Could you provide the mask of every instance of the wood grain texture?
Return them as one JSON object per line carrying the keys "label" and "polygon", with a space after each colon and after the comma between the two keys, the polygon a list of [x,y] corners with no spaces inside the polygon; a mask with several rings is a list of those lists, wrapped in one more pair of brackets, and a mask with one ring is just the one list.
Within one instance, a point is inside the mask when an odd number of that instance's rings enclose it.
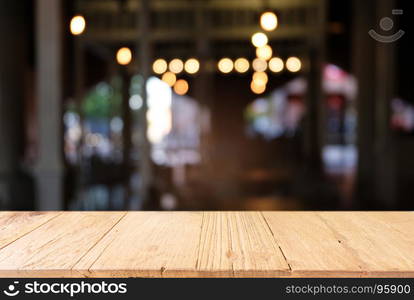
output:
{"label": "wood grain texture", "polygon": [[77,212],[23,213],[1,212],[0,217],[0,277],[242,277],[414,277],[414,212]]}
{"label": "wood grain texture", "polygon": [[86,276],[113,277],[155,277],[170,276],[177,277],[192,276],[195,271],[202,220],[202,212],[129,212],[118,225],[96,245],[74,268]]}
{"label": "wood grain texture", "polygon": [[205,212],[200,240],[200,247],[198,258],[197,271],[204,276],[219,276],[256,277],[289,275],[289,267],[273,236],[260,212],[226,212],[222,213],[214,212]]}
{"label": "wood grain texture", "polygon": [[343,214],[335,212],[326,213],[317,213],[331,229],[340,240],[342,245],[360,262],[361,271],[365,272],[370,276],[388,276],[392,277],[397,276],[402,273],[412,273],[414,276],[414,241],[413,230],[414,224],[412,221],[401,227],[401,223],[392,222],[392,217],[402,221],[407,215],[407,213],[392,213],[385,215],[379,212],[374,213],[356,212],[352,214]]}
{"label": "wood grain texture", "polygon": [[328,276],[365,277],[369,276],[384,277],[414,276],[414,240],[412,235],[414,226],[414,214],[409,212],[402,213],[388,212],[295,212],[285,213],[265,212],[264,215],[282,248],[288,262],[292,269],[292,276]]}
{"label": "wood grain texture", "polygon": [[0,212],[0,249],[1,249],[45,223],[58,216],[62,212],[47,212],[49,213],[41,212]]}
{"label": "wood grain texture", "polygon": [[74,276],[80,275],[72,271],[72,267],[116,224],[125,213],[117,213],[97,212],[91,213],[67,212],[56,217],[0,250],[0,277],[6,277],[33,276],[52,277],[57,276],[61,277]]}
{"label": "wood grain texture", "polygon": [[291,212],[287,213],[279,212],[263,212],[264,216],[267,222],[282,250],[291,269],[293,275],[302,276],[316,276],[323,274],[332,273],[332,276],[338,276],[341,274],[348,276],[360,274],[359,261],[340,243],[339,238],[325,222],[323,222],[317,213],[309,212]]}

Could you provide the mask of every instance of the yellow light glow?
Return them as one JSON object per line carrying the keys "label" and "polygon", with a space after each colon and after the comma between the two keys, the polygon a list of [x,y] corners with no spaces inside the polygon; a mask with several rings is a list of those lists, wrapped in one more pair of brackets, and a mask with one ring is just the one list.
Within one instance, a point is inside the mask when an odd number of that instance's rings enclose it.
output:
{"label": "yellow light glow", "polygon": [[245,58],[239,58],[235,61],[234,66],[235,70],[240,73],[244,73],[248,71],[250,66],[250,65],[249,61]]}
{"label": "yellow light glow", "polygon": [[233,61],[229,58],[222,58],[218,63],[218,69],[223,73],[230,73],[232,71],[234,66]]}
{"label": "yellow light glow", "polygon": [[174,86],[174,85],[176,82],[176,75],[174,73],[170,72],[167,72],[163,74],[161,80],[162,78],[162,81],[166,82],[170,87]]}
{"label": "yellow light glow", "polygon": [[253,35],[251,39],[252,44],[256,47],[261,47],[265,46],[268,42],[268,38],[265,33],[258,32],[254,34]]}
{"label": "yellow light glow", "polygon": [[262,28],[267,31],[272,31],[276,29],[278,25],[278,20],[276,14],[275,14],[272,12],[266,12],[261,15],[260,22]]}
{"label": "yellow light glow", "polygon": [[282,59],[278,57],[275,57],[271,59],[268,64],[270,70],[275,73],[281,72],[284,68],[284,63]]}
{"label": "yellow light glow", "polygon": [[167,70],[167,62],[163,59],[159,59],[155,60],[152,66],[154,73],[158,74],[162,74],[166,72]]}
{"label": "yellow light glow", "polygon": [[268,45],[267,45],[260,47],[256,48],[256,55],[257,57],[265,60],[269,60],[272,56],[273,52],[272,48]]}
{"label": "yellow light glow", "polygon": [[264,93],[266,89],[266,85],[262,85],[256,84],[253,80],[250,85],[251,91],[256,94],[260,94]]}
{"label": "yellow light glow", "polygon": [[174,92],[179,95],[184,95],[188,92],[189,88],[188,82],[186,80],[182,79],[181,79],[177,81],[174,86]]}
{"label": "yellow light glow", "polygon": [[252,63],[252,68],[253,66],[254,71],[258,72],[262,72],[266,71],[267,67],[267,62],[264,60],[259,58],[255,58]]}
{"label": "yellow light glow", "polygon": [[132,58],[132,53],[130,49],[126,47],[124,47],[119,49],[116,55],[117,62],[121,65],[127,65],[131,62]]}
{"label": "yellow light glow", "polygon": [[291,72],[297,72],[301,70],[302,64],[300,59],[296,57],[289,57],[286,62],[286,68]]}
{"label": "yellow light glow", "polygon": [[84,17],[80,15],[79,15],[72,17],[70,24],[70,30],[73,35],[79,35],[83,33],[86,27],[86,22]]}
{"label": "yellow light glow", "polygon": [[183,61],[177,58],[172,60],[171,60],[169,64],[169,70],[174,73],[177,74],[181,73],[182,72],[184,68],[184,64]]}
{"label": "yellow light glow", "polygon": [[190,74],[194,74],[198,72],[200,68],[200,64],[198,60],[194,58],[189,58],[185,63],[184,68],[186,72]]}
{"label": "yellow light glow", "polygon": [[255,84],[256,85],[266,85],[268,81],[268,77],[266,73],[264,72],[255,72],[253,75],[253,81]]}

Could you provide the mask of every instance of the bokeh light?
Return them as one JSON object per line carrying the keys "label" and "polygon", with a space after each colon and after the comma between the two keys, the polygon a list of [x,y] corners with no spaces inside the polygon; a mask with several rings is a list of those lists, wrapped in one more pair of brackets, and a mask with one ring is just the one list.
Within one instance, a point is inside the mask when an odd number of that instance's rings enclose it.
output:
{"label": "bokeh light", "polygon": [[260,47],[256,48],[256,55],[257,57],[265,60],[269,60],[272,56],[273,52],[272,48],[268,45],[267,45]]}
{"label": "bokeh light", "polygon": [[126,47],[121,47],[117,52],[116,56],[117,62],[121,65],[127,65],[131,62],[132,58],[132,53],[130,49]]}
{"label": "bokeh light", "polygon": [[176,58],[172,60],[171,60],[169,64],[169,70],[174,73],[177,74],[178,74],[182,72],[184,68],[184,65],[183,61],[177,58]]}
{"label": "bokeh light", "polygon": [[291,72],[297,72],[301,70],[302,64],[300,59],[296,57],[289,57],[286,62],[286,68]]}
{"label": "bokeh light", "polygon": [[250,85],[251,91],[256,94],[260,94],[264,93],[266,89],[266,85],[262,85],[258,84],[253,81],[252,81]]}
{"label": "bokeh light", "polygon": [[235,70],[240,73],[244,73],[248,71],[250,66],[250,65],[249,61],[245,58],[239,58],[235,60],[234,66]]}
{"label": "bokeh light", "polygon": [[147,133],[149,141],[153,144],[161,143],[165,137],[169,134],[172,128],[172,92],[170,87],[164,82],[155,77],[150,77],[147,81],[146,85],[148,110],[146,115],[148,124]]}
{"label": "bokeh light", "polygon": [[162,74],[166,72],[168,67],[167,62],[163,59],[160,58],[160,59],[155,60],[152,67],[153,68],[153,72],[157,74]]}
{"label": "bokeh light", "polygon": [[176,83],[176,75],[174,73],[170,72],[167,72],[163,74],[161,79],[171,87]]}
{"label": "bokeh light", "polygon": [[276,73],[281,72],[284,68],[284,63],[282,59],[278,57],[274,57],[269,61],[268,66],[271,71]]}
{"label": "bokeh light", "polygon": [[266,12],[262,14],[260,20],[260,24],[263,29],[267,31],[272,31],[276,29],[278,25],[278,20],[276,14],[272,12]]}
{"label": "bokeh light", "polygon": [[264,72],[255,72],[253,75],[252,79],[255,84],[258,85],[266,85],[268,81],[268,77],[266,73]]}
{"label": "bokeh light", "polygon": [[254,33],[251,39],[252,44],[256,47],[261,47],[265,46],[268,42],[268,38],[265,33],[260,32]]}
{"label": "bokeh light", "polygon": [[267,62],[264,60],[259,58],[255,58],[252,63],[252,68],[253,66],[254,71],[258,72],[262,72],[266,71],[267,67]]}
{"label": "bokeh light", "polygon": [[223,73],[229,73],[233,70],[234,66],[233,61],[229,58],[222,58],[218,63],[218,69]]}
{"label": "bokeh light", "polygon": [[200,64],[198,60],[194,58],[189,58],[185,63],[184,68],[186,72],[190,74],[194,74],[198,72],[200,68]]}
{"label": "bokeh light", "polygon": [[132,110],[138,110],[142,107],[143,103],[143,101],[140,95],[138,94],[134,94],[136,95],[132,95],[129,100],[129,105]]}
{"label": "bokeh light", "polygon": [[70,30],[73,35],[79,35],[83,33],[86,27],[86,22],[84,17],[80,15],[79,15],[72,17],[70,24]]}
{"label": "bokeh light", "polygon": [[174,86],[174,92],[179,95],[184,95],[188,92],[189,88],[189,85],[187,81],[183,79],[181,79],[177,81]]}

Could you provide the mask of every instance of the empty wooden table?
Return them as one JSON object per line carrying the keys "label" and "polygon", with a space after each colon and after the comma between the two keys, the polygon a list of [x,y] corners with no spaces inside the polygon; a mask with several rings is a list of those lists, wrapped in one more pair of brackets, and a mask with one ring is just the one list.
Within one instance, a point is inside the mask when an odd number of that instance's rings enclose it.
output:
{"label": "empty wooden table", "polygon": [[0,212],[0,277],[373,277],[414,277],[414,212],[408,212]]}

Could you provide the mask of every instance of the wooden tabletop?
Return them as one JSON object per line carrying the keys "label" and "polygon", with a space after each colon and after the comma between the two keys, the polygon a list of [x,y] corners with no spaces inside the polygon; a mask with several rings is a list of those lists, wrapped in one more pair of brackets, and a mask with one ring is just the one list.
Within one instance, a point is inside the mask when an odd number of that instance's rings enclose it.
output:
{"label": "wooden tabletop", "polygon": [[409,212],[0,212],[0,277],[321,277],[414,277],[414,212]]}

